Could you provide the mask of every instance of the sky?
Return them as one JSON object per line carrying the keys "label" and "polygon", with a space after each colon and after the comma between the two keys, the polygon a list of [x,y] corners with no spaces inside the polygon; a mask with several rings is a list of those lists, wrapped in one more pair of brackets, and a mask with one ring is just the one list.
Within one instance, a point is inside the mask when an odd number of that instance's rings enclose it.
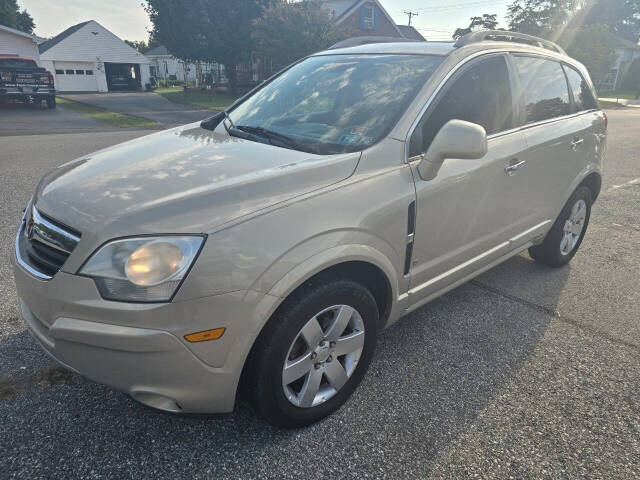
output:
{"label": "sky", "polygon": [[[146,40],[150,22],[141,4],[143,0],[18,0],[20,7],[27,9],[34,19],[36,26],[36,34],[42,37],[53,37],[68,27],[87,20],[95,20],[124,40]],[[398,24],[407,24],[408,18],[404,11],[409,10],[419,14],[411,22],[428,40],[450,40],[453,32],[458,27],[467,27],[470,17],[486,13],[491,14],[496,13],[503,27],[509,0],[380,0],[383,5]]]}

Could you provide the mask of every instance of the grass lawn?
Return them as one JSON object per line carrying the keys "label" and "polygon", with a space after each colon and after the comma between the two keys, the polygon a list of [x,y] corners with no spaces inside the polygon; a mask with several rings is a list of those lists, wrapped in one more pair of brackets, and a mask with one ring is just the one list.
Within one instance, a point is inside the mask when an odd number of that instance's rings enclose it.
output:
{"label": "grass lawn", "polygon": [[224,93],[209,93],[198,90],[189,90],[186,95],[180,85],[175,87],[159,88],[153,91],[172,102],[185,105],[194,106],[210,110],[223,110],[233,103],[237,97]]}
{"label": "grass lawn", "polygon": [[605,101],[600,101],[600,103],[601,107],[606,109],[617,108],[624,108],[624,105],[615,102]]}
{"label": "grass lawn", "polygon": [[635,100],[639,92],[623,91],[617,92],[607,91],[598,92],[598,98],[615,98],[620,99]]}
{"label": "grass lawn", "polygon": [[99,108],[86,104],[73,101],[59,97],[56,97],[57,105],[61,107],[81,113],[102,122],[115,126],[123,128],[153,128],[159,125],[154,121],[133,116],[114,112],[104,109]]}

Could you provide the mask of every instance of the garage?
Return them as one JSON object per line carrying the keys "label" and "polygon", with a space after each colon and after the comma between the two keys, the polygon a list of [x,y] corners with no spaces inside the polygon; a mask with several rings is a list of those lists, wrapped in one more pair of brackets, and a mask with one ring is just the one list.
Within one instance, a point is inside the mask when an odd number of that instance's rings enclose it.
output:
{"label": "garage", "polygon": [[56,88],[59,91],[67,91],[88,92],[97,91],[97,86],[94,63],[82,62],[54,62],[54,68],[53,72],[55,76]]}
{"label": "garage", "polygon": [[61,92],[98,92],[139,90],[146,89],[150,79],[150,61],[142,54],[127,44],[114,34],[94,20],[72,26],[53,38],[39,45],[41,64],[54,74],[56,89]]}

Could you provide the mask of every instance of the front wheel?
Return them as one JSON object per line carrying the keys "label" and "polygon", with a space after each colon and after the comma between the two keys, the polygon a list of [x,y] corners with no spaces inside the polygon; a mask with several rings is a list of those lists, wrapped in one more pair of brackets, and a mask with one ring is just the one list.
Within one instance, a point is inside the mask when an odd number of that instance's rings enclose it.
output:
{"label": "front wheel", "polygon": [[570,262],[579,249],[587,229],[590,218],[592,202],[592,196],[589,188],[582,186],[575,191],[568,201],[542,244],[529,248],[529,253],[535,261],[554,267],[560,267]]}
{"label": "front wheel", "polygon": [[334,279],[311,283],[289,298],[270,321],[258,341],[252,360],[252,378],[253,402],[258,412],[272,424],[287,428],[298,428],[314,423],[331,414],[345,403],[361,381],[371,361],[375,347],[378,328],[378,309],[372,294],[359,283],[345,279]]}

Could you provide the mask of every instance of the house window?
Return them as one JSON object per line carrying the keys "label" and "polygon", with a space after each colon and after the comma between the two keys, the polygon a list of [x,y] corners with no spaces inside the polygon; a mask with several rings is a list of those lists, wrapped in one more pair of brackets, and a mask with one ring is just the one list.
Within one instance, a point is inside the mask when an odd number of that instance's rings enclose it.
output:
{"label": "house window", "polygon": [[61,69],[57,69],[56,68],[55,73],[59,75],[64,74],[64,70]]}
{"label": "house window", "polygon": [[85,74],[88,75],[93,75],[93,70],[85,70]]}
{"label": "house window", "polygon": [[74,71],[75,70],[69,69],[64,72],[69,75],[74,75]]}
{"label": "house window", "polygon": [[74,72],[78,75],[84,75],[84,70],[77,70]]}
{"label": "house window", "polygon": [[375,7],[372,5],[365,5],[363,8],[363,27],[366,29],[375,29]]}

